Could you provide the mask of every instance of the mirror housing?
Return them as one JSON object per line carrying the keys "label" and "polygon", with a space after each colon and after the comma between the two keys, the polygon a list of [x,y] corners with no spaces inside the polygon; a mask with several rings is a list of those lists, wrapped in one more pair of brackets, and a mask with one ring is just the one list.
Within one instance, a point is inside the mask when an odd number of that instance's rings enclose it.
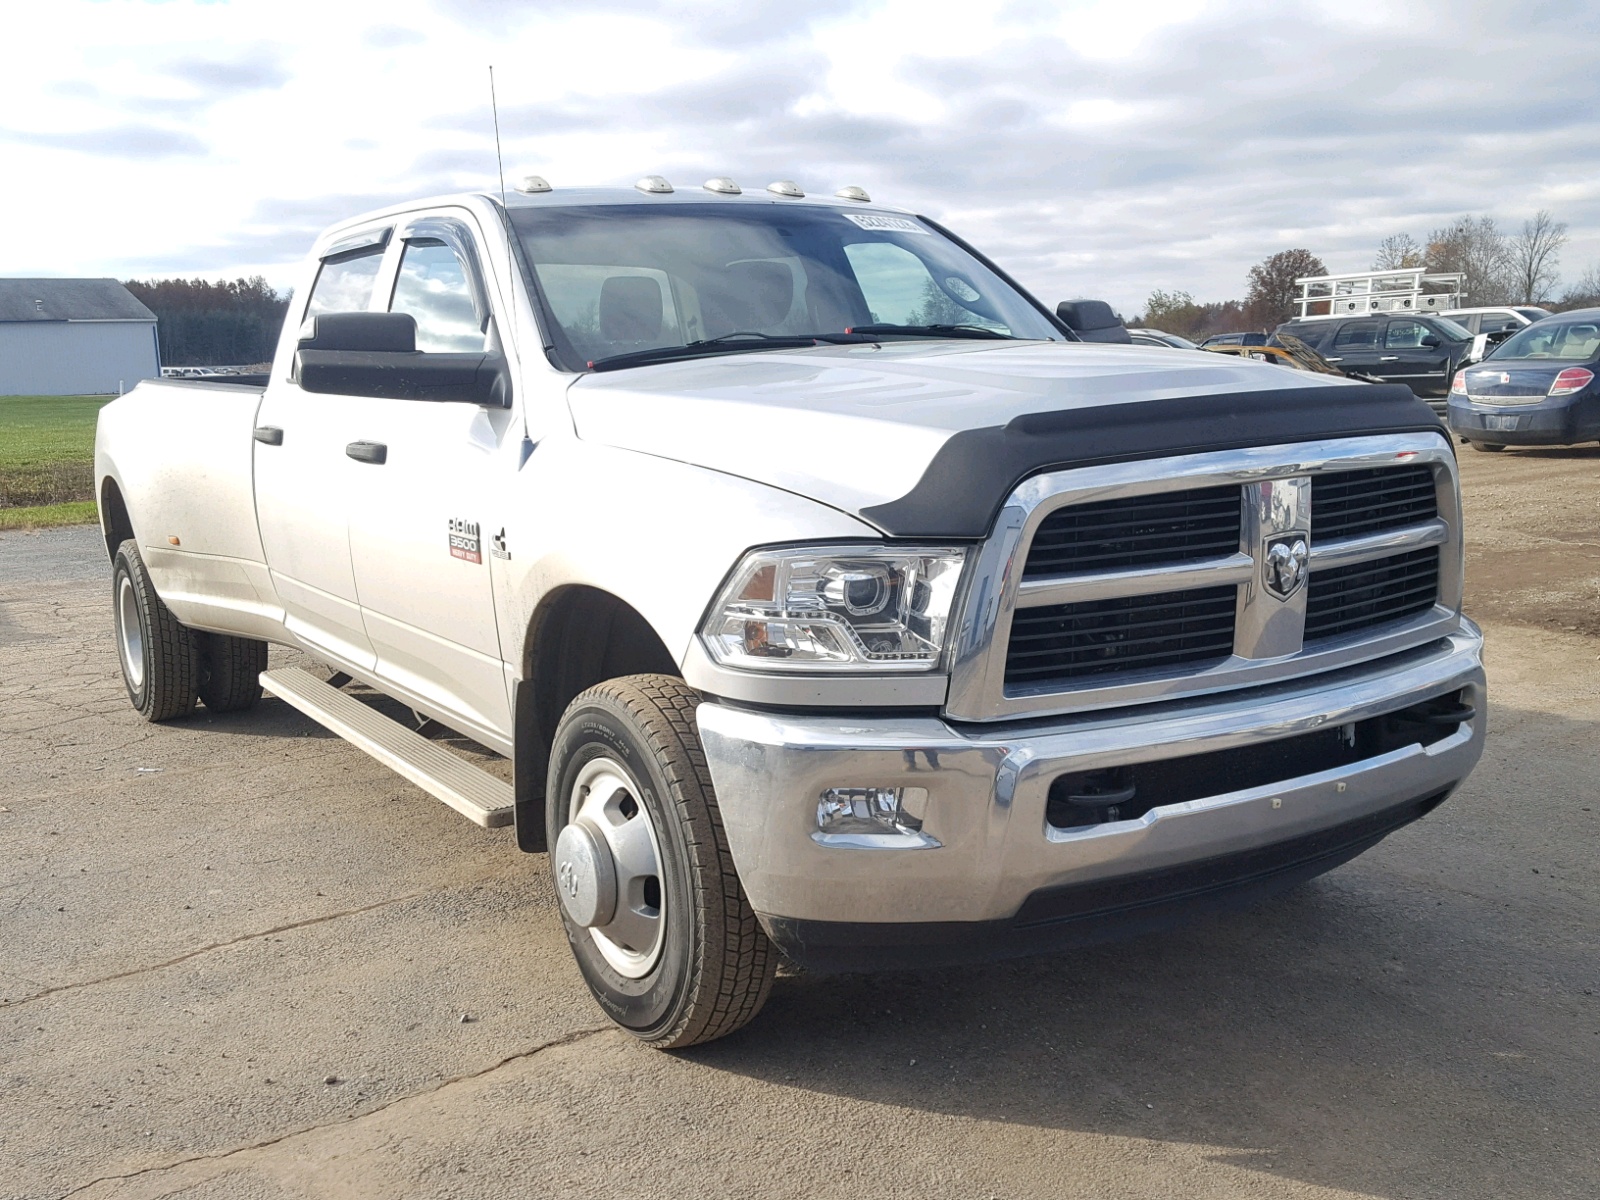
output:
{"label": "mirror housing", "polygon": [[1122,322],[1105,302],[1093,300],[1063,301],[1057,307],[1057,315],[1064,324],[1086,342],[1131,344],[1132,339]]}
{"label": "mirror housing", "polygon": [[510,380],[505,356],[497,352],[425,353],[415,350],[415,319],[406,313],[320,313],[309,321],[298,342],[291,379],[307,392],[389,399],[471,403],[494,407],[510,407]]}
{"label": "mirror housing", "polygon": [[1420,344],[1423,348],[1439,348],[1442,344],[1441,339],[1433,335],[1426,335],[1421,339]]}

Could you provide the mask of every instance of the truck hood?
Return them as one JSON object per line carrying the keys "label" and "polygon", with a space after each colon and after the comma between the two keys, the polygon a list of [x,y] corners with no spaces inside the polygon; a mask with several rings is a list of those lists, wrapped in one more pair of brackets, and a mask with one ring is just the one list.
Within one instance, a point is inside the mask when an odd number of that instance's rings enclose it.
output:
{"label": "truck hood", "polygon": [[567,393],[579,438],[726,472],[802,495],[859,516],[862,510],[903,497],[914,488],[941,447],[957,432],[1003,426],[1018,416],[1100,406],[1135,404],[1162,398],[1328,386],[1338,380],[1263,363],[1197,351],[1079,343],[907,342],[745,353],[579,376]]}

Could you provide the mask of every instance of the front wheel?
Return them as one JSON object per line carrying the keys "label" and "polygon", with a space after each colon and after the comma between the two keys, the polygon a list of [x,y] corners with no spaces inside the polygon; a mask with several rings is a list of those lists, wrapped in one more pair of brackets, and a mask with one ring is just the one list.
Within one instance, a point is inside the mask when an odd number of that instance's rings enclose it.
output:
{"label": "front wheel", "polygon": [[113,592],[114,623],[122,670],[130,701],[144,718],[153,722],[167,720],[193,712],[197,698],[198,670],[191,632],[180,624],[156,592],[132,538],[120,544],[114,559]]}
{"label": "front wheel", "polygon": [[609,1017],[637,1037],[662,1049],[683,1047],[725,1036],[749,1022],[765,1003],[775,972],[777,955],[752,912],[735,872],[694,721],[698,695],[676,677],[641,674],[610,681],[584,692],[568,707],[553,738],[547,788],[547,831],[552,873],[569,942],[588,987]]}

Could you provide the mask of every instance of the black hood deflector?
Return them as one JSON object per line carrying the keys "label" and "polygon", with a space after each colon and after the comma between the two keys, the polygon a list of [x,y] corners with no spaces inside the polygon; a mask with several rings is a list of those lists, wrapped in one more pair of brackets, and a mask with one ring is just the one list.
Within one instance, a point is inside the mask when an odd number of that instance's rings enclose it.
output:
{"label": "black hood deflector", "polygon": [[1341,437],[1393,433],[1436,433],[1450,440],[1440,419],[1404,385],[1309,387],[1167,398],[1022,415],[1007,424],[957,432],[941,447],[914,488],[900,499],[862,509],[861,515],[895,537],[981,538],[988,534],[1003,502],[1026,477],[1044,471],[1168,456]]}

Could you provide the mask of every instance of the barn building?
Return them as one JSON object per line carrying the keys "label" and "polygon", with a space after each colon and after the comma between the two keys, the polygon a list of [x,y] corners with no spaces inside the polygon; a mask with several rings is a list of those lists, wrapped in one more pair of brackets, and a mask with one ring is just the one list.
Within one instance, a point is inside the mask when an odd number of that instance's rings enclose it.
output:
{"label": "barn building", "polygon": [[0,395],[48,395],[115,394],[132,388],[137,381],[161,375],[155,315],[115,279],[34,279],[0,278]]}

